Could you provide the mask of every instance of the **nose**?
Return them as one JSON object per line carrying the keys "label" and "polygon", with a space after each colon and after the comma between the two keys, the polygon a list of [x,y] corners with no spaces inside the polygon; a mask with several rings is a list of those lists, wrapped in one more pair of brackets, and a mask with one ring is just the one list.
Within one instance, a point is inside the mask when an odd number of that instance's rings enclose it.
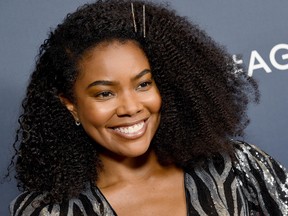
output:
{"label": "nose", "polygon": [[137,93],[131,93],[125,92],[127,93],[123,93],[118,99],[118,103],[117,110],[116,112],[119,117],[132,116],[142,111],[143,107],[143,105],[137,96]]}

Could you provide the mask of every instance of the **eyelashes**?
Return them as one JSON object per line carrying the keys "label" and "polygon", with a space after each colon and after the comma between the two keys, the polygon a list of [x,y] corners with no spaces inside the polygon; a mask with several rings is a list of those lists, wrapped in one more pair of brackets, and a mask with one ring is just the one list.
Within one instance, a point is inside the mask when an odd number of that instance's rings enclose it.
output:
{"label": "eyelashes", "polygon": [[152,84],[152,80],[147,81],[143,82],[138,85],[137,90],[145,90],[149,88]]}
{"label": "eyelashes", "polygon": [[[102,90],[104,91],[100,91],[94,94],[93,95],[94,98],[101,100],[107,100],[114,97],[117,93],[113,91],[109,90]],[[153,83],[152,79],[147,81],[142,82],[134,89],[137,91],[142,92],[147,91],[152,87]]]}
{"label": "eyelashes", "polygon": [[95,96],[93,97],[101,99],[110,98],[114,96],[114,94],[110,91],[102,91],[93,95]]}

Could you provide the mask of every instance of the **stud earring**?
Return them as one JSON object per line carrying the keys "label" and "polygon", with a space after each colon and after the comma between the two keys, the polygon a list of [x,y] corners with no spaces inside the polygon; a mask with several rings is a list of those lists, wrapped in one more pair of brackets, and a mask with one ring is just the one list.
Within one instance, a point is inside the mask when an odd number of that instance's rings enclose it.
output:
{"label": "stud earring", "polygon": [[81,122],[80,124],[79,120],[75,120],[75,122],[76,126],[80,126]]}

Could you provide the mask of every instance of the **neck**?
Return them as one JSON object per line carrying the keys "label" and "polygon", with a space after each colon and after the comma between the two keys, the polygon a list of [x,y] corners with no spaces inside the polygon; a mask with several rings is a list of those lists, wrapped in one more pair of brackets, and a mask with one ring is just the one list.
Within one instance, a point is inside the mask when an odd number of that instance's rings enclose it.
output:
{"label": "neck", "polygon": [[100,158],[104,168],[100,171],[98,180],[96,185],[100,188],[104,188],[119,182],[127,182],[131,183],[146,180],[158,174],[161,170],[165,169],[158,161],[155,152],[149,149],[145,154],[138,157],[132,158],[122,157],[116,156],[112,156],[108,154],[100,154]]}

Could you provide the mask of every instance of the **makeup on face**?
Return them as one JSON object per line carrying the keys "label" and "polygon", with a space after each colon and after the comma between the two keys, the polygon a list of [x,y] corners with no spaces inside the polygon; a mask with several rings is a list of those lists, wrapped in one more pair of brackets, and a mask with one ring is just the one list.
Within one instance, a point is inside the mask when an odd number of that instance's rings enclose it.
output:
{"label": "makeup on face", "polygon": [[83,128],[92,139],[106,150],[125,157],[136,157],[145,153],[149,148],[151,141],[157,130],[160,120],[161,97],[153,78],[149,62],[144,52],[135,42],[131,41],[122,42],[114,41],[97,47],[89,51],[89,58],[84,56],[79,64],[80,74],[74,86],[75,91],[76,103],[70,104],[69,109],[75,118],[79,119]]}

